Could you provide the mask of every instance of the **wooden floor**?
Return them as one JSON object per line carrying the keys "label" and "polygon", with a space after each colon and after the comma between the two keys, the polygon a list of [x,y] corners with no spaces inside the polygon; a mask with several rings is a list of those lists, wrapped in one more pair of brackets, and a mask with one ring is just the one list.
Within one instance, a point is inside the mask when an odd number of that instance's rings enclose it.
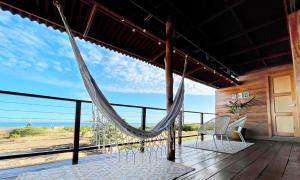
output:
{"label": "wooden floor", "polygon": [[[202,150],[181,146],[177,147],[176,152],[176,162],[195,168],[196,170],[179,178],[180,179],[218,179],[222,180],[231,179],[263,179],[270,180],[283,179],[300,180],[300,144],[298,143],[267,141],[255,141],[255,145],[251,146],[248,148],[233,155]],[[33,171],[62,166],[65,165],[70,164],[70,161],[61,161],[57,162],[23,167],[11,169],[6,169],[0,170],[0,179],[15,179],[20,174],[24,172]],[[95,155],[86,157],[80,159],[80,163],[84,163],[102,159],[101,155]]]}

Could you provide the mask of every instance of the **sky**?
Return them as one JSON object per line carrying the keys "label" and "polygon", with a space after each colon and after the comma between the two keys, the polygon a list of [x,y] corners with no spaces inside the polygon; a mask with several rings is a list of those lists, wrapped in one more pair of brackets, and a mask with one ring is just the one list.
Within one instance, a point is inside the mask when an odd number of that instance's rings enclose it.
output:
{"label": "sky", "polygon": [[[30,20],[17,15],[13,15],[9,12],[0,10],[0,89],[2,90],[32,93],[53,96],[65,97],[83,99],[89,99],[88,95],[84,87],[67,35],[54,29]],[[78,44],[84,59],[92,75],[100,88],[111,103],[115,103],[136,105],[158,107],[165,108],[165,81],[164,70],[150,65],[141,61],[80,39],[76,38]],[[185,98],[184,105],[186,110],[206,112],[214,112],[215,104],[215,89],[192,81],[187,79],[185,82]],[[33,108],[30,104],[45,104],[36,99],[35,100],[12,96],[0,95],[0,121],[5,120],[5,117],[10,116],[13,109],[29,109],[25,111],[30,111],[38,107]],[[174,74],[174,94],[175,94],[180,80],[180,76]],[[38,110],[49,111],[50,106],[44,106]],[[25,115],[19,112],[12,115],[20,117]],[[46,102],[49,104],[64,104],[61,102]],[[129,110],[124,110],[124,116],[129,116]],[[157,112],[150,112],[154,117]],[[34,116],[28,112],[27,112],[27,116]],[[11,102],[15,102],[22,103],[18,105]],[[62,108],[62,113],[66,110]]]}

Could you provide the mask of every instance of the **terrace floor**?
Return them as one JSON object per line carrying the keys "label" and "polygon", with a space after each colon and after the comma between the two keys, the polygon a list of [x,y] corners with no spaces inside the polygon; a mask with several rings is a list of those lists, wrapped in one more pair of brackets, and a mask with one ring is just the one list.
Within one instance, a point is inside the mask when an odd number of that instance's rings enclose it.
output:
{"label": "terrace floor", "polygon": [[[227,154],[190,148],[183,146],[178,146],[176,150],[176,162],[191,166],[196,170],[179,178],[180,179],[249,179],[295,179],[299,179],[300,175],[300,143],[268,141],[255,141],[255,145],[251,146],[248,148],[235,154]],[[72,162],[66,160],[57,162],[9,169],[4,169],[0,170],[0,180],[14,179],[23,172],[34,171],[66,165],[68,165]],[[81,158],[79,164],[101,159],[101,155],[93,155]]]}

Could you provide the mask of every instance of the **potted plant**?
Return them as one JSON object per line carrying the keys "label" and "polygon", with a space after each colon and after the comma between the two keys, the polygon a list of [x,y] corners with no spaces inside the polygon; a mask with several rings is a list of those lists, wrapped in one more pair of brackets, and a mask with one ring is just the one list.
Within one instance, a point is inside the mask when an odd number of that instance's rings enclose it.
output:
{"label": "potted plant", "polygon": [[[249,107],[253,105],[254,104],[256,100],[255,101],[255,96],[244,99],[240,99],[238,98],[233,101],[229,101],[229,103],[224,105],[227,110],[228,108],[228,113],[232,114],[233,119],[234,121],[237,120],[243,116],[242,109],[243,110],[245,110]],[[238,135],[239,134],[237,134],[233,132],[232,134],[232,138],[235,139],[240,139]],[[241,132],[243,136],[244,138],[245,136],[246,128],[243,128]],[[246,111],[243,111],[244,112]]]}

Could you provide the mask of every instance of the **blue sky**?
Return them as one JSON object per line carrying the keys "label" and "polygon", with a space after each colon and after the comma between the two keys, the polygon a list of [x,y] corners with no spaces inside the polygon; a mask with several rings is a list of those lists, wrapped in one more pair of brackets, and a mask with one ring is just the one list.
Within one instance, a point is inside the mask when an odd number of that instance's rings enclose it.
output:
{"label": "blue sky", "polygon": [[[84,87],[66,34],[45,26],[9,13],[9,12],[0,10],[0,89],[3,90],[23,92],[65,97],[84,99],[89,99]],[[164,71],[158,68],[142,62],[138,60],[118,53],[80,39],[76,39],[89,69],[100,87],[110,102],[115,103],[160,107],[165,107],[165,90]],[[214,89],[190,80],[186,80],[185,109],[190,110],[208,112],[214,112]],[[0,110],[4,106],[1,101],[21,101],[16,97],[0,95]],[[175,82],[175,92],[177,89],[180,77],[174,74]],[[0,112],[1,116],[6,113]],[[9,108],[17,108],[13,106]],[[26,108],[31,109],[27,105]]]}

